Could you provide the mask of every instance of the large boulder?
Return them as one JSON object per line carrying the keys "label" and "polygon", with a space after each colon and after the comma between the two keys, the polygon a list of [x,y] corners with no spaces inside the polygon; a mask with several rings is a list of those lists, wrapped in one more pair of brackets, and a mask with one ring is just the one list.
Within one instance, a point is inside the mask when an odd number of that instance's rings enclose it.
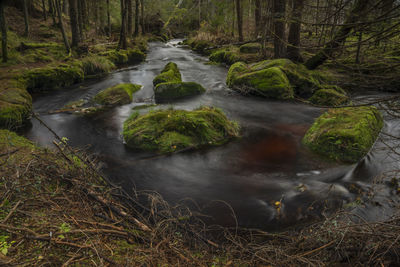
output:
{"label": "large boulder", "polygon": [[370,106],[366,107],[354,107],[334,109],[329,110],[317,119],[308,131],[303,139],[303,144],[313,151],[334,160],[345,162],[356,162],[366,155],[374,143],[383,125],[383,118],[377,108]]}
{"label": "large boulder", "polygon": [[161,83],[156,86],[154,90],[155,94],[155,98],[156,102],[167,102],[175,99],[187,97],[201,94],[205,92],[205,88],[201,85],[197,83],[193,82],[170,82],[166,83]]}
{"label": "large boulder", "polygon": [[332,107],[344,105],[348,103],[349,101],[349,97],[343,93],[336,90],[332,88],[329,88],[325,89],[321,89],[315,92],[314,95],[308,100],[313,104],[323,106],[330,106]]}
{"label": "large boulder", "polygon": [[182,81],[181,74],[176,63],[172,62],[169,62],[164,68],[159,75],[156,76],[153,80],[153,85],[156,86],[161,83],[176,82],[180,82]]}
{"label": "large boulder", "polygon": [[241,59],[237,52],[226,50],[218,50],[210,55],[209,60],[213,62],[220,63],[224,63],[228,65],[231,65],[237,62],[241,61]]}
{"label": "large boulder", "polygon": [[120,84],[106,89],[97,94],[93,99],[96,103],[101,105],[113,107],[111,106],[117,106],[131,103],[133,99],[133,93],[134,93],[140,90],[142,86],[141,85],[131,84]]}
{"label": "large boulder", "polygon": [[30,95],[17,80],[3,80],[0,86],[0,127],[7,128],[17,128],[23,125],[28,119],[31,113],[32,107],[32,99]]}
{"label": "large boulder", "polygon": [[137,112],[125,121],[123,129],[123,136],[127,146],[134,149],[153,151],[160,153],[166,153],[203,146],[220,145],[239,135],[239,126],[235,123],[230,121],[221,110],[209,107],[203,107],[194,111],[174,110],[166,110],[152,111],[145,115],[139,116]]}

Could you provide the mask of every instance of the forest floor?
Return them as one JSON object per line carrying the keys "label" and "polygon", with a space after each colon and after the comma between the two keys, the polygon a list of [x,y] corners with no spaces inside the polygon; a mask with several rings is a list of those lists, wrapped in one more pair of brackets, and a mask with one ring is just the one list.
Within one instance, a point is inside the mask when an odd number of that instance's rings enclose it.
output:
{"label": "forest floor", "polygon": [[[0,130],[0,266],[35,266],[39,265],[62,266],[138,266],[282,266],[305,265],[381,265],[397,265],[400,261],[400,215],[395,215],[391,219],[377,223],[368,223],[344,211],[305,226],[276,233],[272,233],[251,229],[226,229],[217,227],[207,228],[197,216],[185,207],[180,206],[170,207],[159,195],[139,192],[134,197],[111,183],[99,172],[96,160],[85,152],[68,146],[67,141],[54,136],[56,150],[42,149],[26,139],[6,130]],[[12,9],[7,17],[10,28],[10,62],[6,64],[1,63],[0,79],[4,79],[28,69],[60,63],[67,57],[57,28],[52,26],[51,17],[45,22],[40,18],[31,20],[31,33],[28,39],[22,37],[23,24],[22,15]],[[55,45],[21,53],[17,49],[23,41],[27,43],[55,43]],[[90,46],[95,46],[101,43],[115,43],[115,39],[91,39]],[[149,206],[144,206],[138,199],[146,199]],[[398,180],[394,180],[393,191],[398,189]]]}

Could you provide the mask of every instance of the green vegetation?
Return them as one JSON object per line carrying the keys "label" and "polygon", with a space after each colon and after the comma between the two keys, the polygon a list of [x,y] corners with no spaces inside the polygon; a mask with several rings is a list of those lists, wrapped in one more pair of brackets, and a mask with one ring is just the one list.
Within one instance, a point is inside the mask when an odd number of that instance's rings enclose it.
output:
{"label": "green vegetation", "polygon": [[316,91],[312,97],[308,100],[313,104],[323,106],[330,106],[334,107],[335,106],[339,106],[347,104],[349,102],[349,98],[344,94],[335,90],[336,89],[321,89],[317,91]]}
{"label": "green vegetation", "polygon": [[203,107],[194,111],[174,110],[150,111],[148,114],[140,116],[135,112],[124,124],[123,135],[127,146],[136,149],[154,151],[161,153],[168,153],[190,148],[195,148],[201,146],[220,145],[239,135],[239,126],[235,123],[230,121],[221,110],[209,107]]}
{"label": "green vegetation", "polygon": [[143,52],[138,49],[129,49],[127,50],[110,50],[103,52],[99,53],[99,55],[107,57],[108,59],[116,65],[121,65],[136,64],[141,62],[145,60],[146,56]]}
{"label": "green vegetation", "polygon": [[383,119],[379,111],[374,107],[353,107],[349,108],[330,109],[316,120],[303,139],[303,143],[314,152],[325,156],[333,160],[337,160],[345,162],[356,162],[364,156],[370,149],[374,143],[383,125]]}
{"label": "green vegetation", "polygon": [[156,86],[161,83],[180,82],[182,81],[181,75],[177,65],[176,63],[170,62],[164,68],[159,75],[155,77],[153,81],[153,85]]}
{"label": "green vegetation", "polygon": [[115,69],[115,66],[111,61],[104,57],[93,55],[95,56],[90,56],[86,57],[81,61],[83,70],[85,76],[90,75],[106,74],[110,72]]}
{"label": "green vegetation", "polygon": [[241,59],[237,52],[225,50],[219,50],[217,51],[212,53],[209,58],[210,61],[220,63],[224,63],[228,65],[231,65],[237,62],[241,61]]}
{"label": "green vegetation", "polygon": [[131,103],[133,100],[133,93],[134,93],[140,90],[142,86],[141,85],[131,84],[120,84],[106,89],[97,94],[93,99],[96,103],[107,106],[115,106],[127,104]]}
{"label": "green vegetation", "polygon": [[154,90],[155,94],[155,98],[157,102],[165,102],[180,98],[197,95],[206,92],[205,88],[201,85],[197,83],[193,82],[169,82],[167,83],[161,83],[156,86]]}
{"label": "green vegetation", "polygon": [[261,51],[261,44],[259,43],[248,43],[241,46],[240,47],[240,52],[243,53],[260,53]]}

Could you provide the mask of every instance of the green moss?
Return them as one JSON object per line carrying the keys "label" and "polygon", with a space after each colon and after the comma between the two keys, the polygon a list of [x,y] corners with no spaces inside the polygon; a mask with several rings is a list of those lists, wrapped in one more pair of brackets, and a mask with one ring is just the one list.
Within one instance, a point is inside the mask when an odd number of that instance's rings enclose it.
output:
{"label": "green moss", "polygon": [[116,51],[118,50],[113,50],[102,52],[99,55],[107,57],[108,59],[116,65],[120,65],[135,64],[139,63],[145,60],[146,55],[141,51],[138,49],[130,49],[128,50],[122,50]]}
{"label": "green moss", "polygon": [[15,128],[19,127],[29,118],[32,108],[32,98],[26,90],[18,88],[7,88],[0,91],[0,127],[11,128]]}
{"label": "green moss", "polygon": [[247,43],[249,44],[245,44],[241,46],[240,47],[240,52],[243,53],[259,53],[261,50],[261,44],[259,43]]}
{"label": "green moss", "polygon": [[314,93],[314,95],[308,100],[312,103],[317,105],[326,106],[338,106],[343,105],[349,102],[349,98],[344,94],[340,93],[333,89],[321,89]]}
{"label": "green moss", "polygon": [[236,53],[232,51],[220,50],[211,54],[211,55],[209,58],[210,61],[220,63],[226,63],[227,65],[231,65],[241,60],[240,56]]}
{"label": "green moss", "polygon": [[133,99],[133,93],[134,93],[141,89],[142,85],[128,84],[120,84],[106,89],[97,94],[94,98],[94,101],[99,104],[109,106],[115,106],[127,104],[131,103]]}
{"label": "green moss", "polygon": [[182,80],[180,72],[176,63],[170,62],[164,68],[159,75],[155,77],[153,81],[153,85],[156,86],[161,83],[177,82],[181,82]]}
{"label": "green moss", "polygon": [[156,86],[154,90],[155,94],[155,98],[157,102],[163,102],[170,101],[175,99],[180,98],[197,95],[205,92],[205,89],[200,84],[193,82],[171,82],[167,83],[161,83]]}
{"label": "green moss", "polygon": [[135,112],[124,124],[123,135],[127,146],[135,149],[155,151],[161,153],[168,153],[187,148],[197,147],[207,145],[220,145],[239,135],[239,128],[237,124],[230,121],[221,110],[208,107],[204,107],[193,111],[173,110],[152,111],[145,115],[139,116]]}
{"label": "green moss", "polygon": [[267,60],[259,62],[250,66],[252,71],[256,71],[273,67],[277,67],[281,69],[285,73],[291,84],[297,96],[309,98],[316,90],[321,89],[320,73],[314,72],[307,69],[304,65],[300,64],[296,64],[288,59],[278,59],[274,60]]}
{"label": "green moss", "polygon": [[236,76],[231,84],[232,88],[239,91],[243,93],[252,93],[263,96],[268,98],[279,99],[291,99],[294,95],[293,90],[286,75],[279,68],[275,67],[270,68],[243,74]]}
{"label": "green moss", "polygon": [[379,111],[374,107],[354,107],[350,108],[331,109],[319,117],[310,128],[303,139],[303,143],[314,152],[326,156],[331,159],[346,162],[356,162],[364,156],[370,149],[374,143],[383,125],[383,119]]}
{"label": "green moss", "polygon": [[138,49],[129,49],[128,51],[127,49],[128,63],[129,64],[136,64],[141,62],[145,60],[146,56],[143,52]]}
{"label": "green moss", "polygon": [[90,75],[105,74],[111,72],[114,68],[115,70],[115,65],[108,59],[104,57],[98,56],[89,56],[82,59],[82,67],[85,75]]}
{"label": "green moss", "polygon": [[56,67],[50,67],[38,68],[30,70],[26,72],[22,75],[22,78],[26,84],[26,88],[31,91],[34,92],[46,90],[52,90],[58,88],[69,86],[75,83],[82,82],[84,78],[84,73],[80,65],[76,64],[63,64]]}
{"label": "green moss", "polygon": [[210,41],[204,40],[190,39],[192,40],[189,40],[185,43],[187,44],[195,51],[201,54],[209,54],[209,51],[206,50],[213,45]]}
{"label": "green moss", "polygon": [[0,129],[0,151],[11,151],[16,149],[27,148],[32,148],[35,146],[29,140],[25,138],[20,136],[15,133],[8,130]]}
{"label": "green moss", "polygon": [[227,81],[226,82],[229,87],[232,87],[233,86],[236,79],[242,74],[248,71],[249,71],[249,69],[247,65],[245,63],[241,62],[237,62],[231,66],[228,72],[227,79]]}

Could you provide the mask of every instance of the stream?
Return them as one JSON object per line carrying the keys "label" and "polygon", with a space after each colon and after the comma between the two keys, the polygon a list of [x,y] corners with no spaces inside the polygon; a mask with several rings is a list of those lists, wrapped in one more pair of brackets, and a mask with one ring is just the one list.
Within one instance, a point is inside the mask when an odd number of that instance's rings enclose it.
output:
{"label": "stream", "polygon": [[[96,155],[102,164],[102,170],[106,176],[129,191],[133,189],[155,191],[171,204],[186,203],[190,206],[199,207],[207,217],[207,223],[229,226],[253,227],[263,229],[280,229],[317,218],[344,205],[350,207],[356,202],[359,195],[368,200],[365,205],[354,205],[353,211],[367,220],[376,220],[391,216],[397,202],[394,191],[389,185],[391,171],[400,170],[400,162],[395,153],[390,154],[384,143],[390,143],[378,140],[371,152],[356,165],[341,165],[327,161],[307,151],[301,144],[302,137],[313,122],[324,110],[298,103],[267,100],[262,98],[241,96],[226,87],[227,69],[222,66],[207,64],[208,59],[176,44],[181,40],[174,40],[168,43],[150,43],[147,59],[142,64],[115,72],[101,79],[88,82],[69,88],[34,97],[34,110],[60,137],[67,137],[70,145],[87,149]],[[191,110],[201,106],[213,106],[221,108],[229,118],[241,124],[241,138],[219,147],[212,147],[167,156],[155,157],[150,153],[131,150],[123,145],[122,126],[127,117],[134,112],[133,107],[154,102],[152,80],[170,60],[178,64],[184,81],[192,81],[202,84],[208,91],[203,95],[178,101],[173,104],[174,109]],[[101,90],[120,83],[134,83],[143,85],[142,89],[134,95],[134,103],[107,111],[94,117],[88,117],[65,113],[53,114],[48,113],[63,107],[66,103],[81,99],[89,99]],[[51,147],[55,137],[36,120],[32,119],[32,126],[24,135],[43,146]],[[400,132],[400,121],[387,119],[383,131],[394,134]],[[151,108],[171,108],[170,103]],[[140,110],[140,113],[147,112],[149,108]]]}

